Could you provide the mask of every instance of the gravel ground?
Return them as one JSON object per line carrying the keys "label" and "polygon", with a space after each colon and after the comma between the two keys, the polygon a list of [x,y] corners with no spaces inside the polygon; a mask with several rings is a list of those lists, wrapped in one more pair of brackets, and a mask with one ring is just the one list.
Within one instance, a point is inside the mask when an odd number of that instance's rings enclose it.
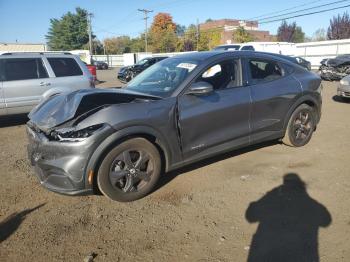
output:
{"label": "gravel ground", "polygon": [[[324,102],[322,120],[310,143],[305,147],[296,149],[276,143],[269,143],[222,155],[165,175],[156,191],[144,199],[130,203],[113,202],[102,196],[69,197],[49,192],[40,186],[27,161],[26,150],[25,118],[2,119],[0,130],[0,261],[82,261],[89,259],[95,261],[246,261],[249,255],[253,258],[274,247],[276,261],[293,261],[293,255],[302,252],[306,261],[317,261],[317,256],[323,261],[350,261],[350,173],[349,169],[350,127],[350,104],[332,100],[336,90],[336,83],[324,83]],[[101,86],[106,87],[120,86],[119,82],[115,80],[116,69],[98,72],[98,79],[105,81]],[[283,177],[289,173],[296,173],[300,179],[299,183],[291,185],[286,181],[283,187]],[[258,242],[263,250],[255,247]],[[302,187],[302,181],[306,183],[306,188]],[[305,238],[299,239],[300,233]]]}

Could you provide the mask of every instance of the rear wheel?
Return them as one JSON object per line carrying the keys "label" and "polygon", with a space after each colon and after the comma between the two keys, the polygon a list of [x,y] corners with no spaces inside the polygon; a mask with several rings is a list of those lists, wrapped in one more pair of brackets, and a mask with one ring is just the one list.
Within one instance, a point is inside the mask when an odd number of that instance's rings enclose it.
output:
{"label": "rear wheel", "polygon": [[284,144],[295,147],[300,147],[306,145],[310,140],[315,129],[316,121],[316,117],[313,108],[305,104],[302,104],[294,111],[289,121],[285,135],[285,136],[282,140]]}
{"label": "rear wheel", "polygon": [[135,138],[126,141],[120,144],[108,153],[103,160],[99,169],[97,179],[98,187],[103,194],[112,200],[124,202],[136,200],[146,196],[155,186],[160,176],[161,170],[161,160],[159,152],[155,146],[144,138]]}

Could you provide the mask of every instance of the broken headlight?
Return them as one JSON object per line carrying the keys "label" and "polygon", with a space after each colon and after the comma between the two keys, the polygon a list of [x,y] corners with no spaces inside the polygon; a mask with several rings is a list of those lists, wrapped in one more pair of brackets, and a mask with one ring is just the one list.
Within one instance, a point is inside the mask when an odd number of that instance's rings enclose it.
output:
{"label": "broken headlight", "polygon": [[91,136],[94,132],[102,128],[104,124],[97,124],[99,125],[94,125],[83,129],[77,130],[74,128],[65,128],[58,130],[52,131],[50,135],[51,138],[56,141],[67,142],[77,142],[82,141],[87,138]]}

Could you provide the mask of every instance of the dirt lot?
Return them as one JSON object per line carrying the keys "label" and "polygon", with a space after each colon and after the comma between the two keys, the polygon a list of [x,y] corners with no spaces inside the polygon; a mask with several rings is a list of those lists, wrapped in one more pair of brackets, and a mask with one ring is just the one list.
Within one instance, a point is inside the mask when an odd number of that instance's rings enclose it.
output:
{"label": "dirt lot", "polygon": [[[350,131],[350,103],[335,102],[332,98],[336,91],[336,83],[325,83],[323,114],[320,124],[310,143],[306,147],[295,149],[276,143],[272,143],[237,151],[214,158],[164,176],[158,189],[148,197],[132,203],[113,202],[101,196],[67,197],[50,192],[41,187],[33,174],[26,157],[26,137],[23,117],[10,121],[2,120],[0,131],[0,261],[83,261],[87,255],[94,253],[94,261],[246,261],[249,253],[253,257],[268,251],[273,247],[279,246],[275,257],[277,261],[293,260],[293,254],[300,252],[312,255],[304,261],[317,261],[317,248],[321,261],[350,261]],[[115,69],[99,73],[99,79],[105,81],[102,86],[114,86],[119,84],[115,79]],[[287,182],[281,187],[285,175],[292,172],[297,174],[307,185],[305,192],[300,183],[291,185]],[[258,250],[251,242],[254,236],[254,243],[260,243],[262,250]],[[250,206],[252,202],[257,201],[267,194],[264,199]],[[298,238],[302,231],[304,239]]]}

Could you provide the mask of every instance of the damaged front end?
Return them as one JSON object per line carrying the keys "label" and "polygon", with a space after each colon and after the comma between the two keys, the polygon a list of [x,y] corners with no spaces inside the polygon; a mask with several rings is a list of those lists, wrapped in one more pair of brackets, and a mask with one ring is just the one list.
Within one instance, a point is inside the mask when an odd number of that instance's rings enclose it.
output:
{"label": "damaged front end", "polygon": [[335,58],[327,59],[325,59],[321,61],[321,65],[319,69],[321,78],[324,80],[331,81],[337,81],[341,80],[344,76],[350,75],[350,55],[342,55]]}
{"label": "damaged front end", "polygon": [[43,102],[34,109],[29,115],[29,121],[27,124],[27,133],[29,142],[28,147],[28,156],[38,178],[42,185],[52,191],[72,195],[93,193],[92,183],[88,181],[87,176],[90,170],[86,170],[88,162],[91,156],[96,149],[105,139],[116,131],[111,125],[98,118],[94,118],[93,121],[86,121],[94,114],[113,105],[129,103],[139,99],[147,99],[148,97],[141,94],[126,92],[122,90],[80,90],[72,93],[59,95],[51,98]]}

